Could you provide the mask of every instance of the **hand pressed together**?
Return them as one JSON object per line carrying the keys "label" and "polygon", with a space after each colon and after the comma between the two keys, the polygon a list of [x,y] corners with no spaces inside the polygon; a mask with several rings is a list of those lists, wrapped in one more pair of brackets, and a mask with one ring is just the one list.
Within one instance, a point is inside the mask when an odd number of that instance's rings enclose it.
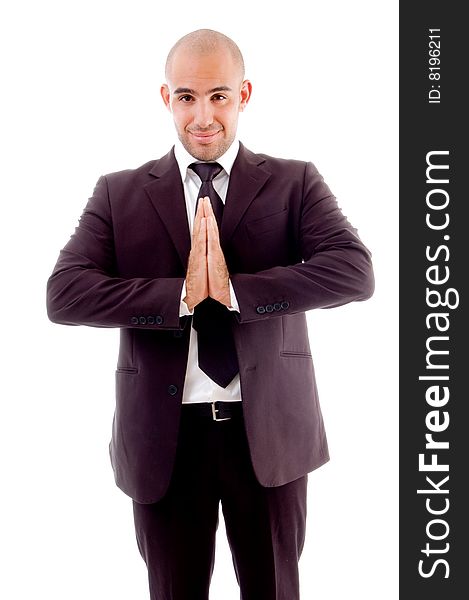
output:
{"label": "hand pressed together", "polygon": [[186,296],[184,300],[190,310],[209,296],[221,303],[229,307],[231,304],[230,300],[229,273],[220,243],[217,222],[208,196],[200,198],[194,222],[191,248],[186,276]]}

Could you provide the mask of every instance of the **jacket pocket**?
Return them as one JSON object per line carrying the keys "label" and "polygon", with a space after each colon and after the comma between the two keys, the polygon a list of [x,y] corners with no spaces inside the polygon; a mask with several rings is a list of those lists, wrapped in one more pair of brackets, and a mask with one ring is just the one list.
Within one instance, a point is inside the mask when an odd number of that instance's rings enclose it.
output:
{"label": "jacket pocket", "polygon": [[280,356],[287,357],[291,357],[312,358],[312,354],[310,352],[306,352],[288,351],[284,350],[280,351]]}
{"label": "jacket pocket", "polygon": [[134,374],[138,373],[138,368],[136,367],[124,366],[120,366],[116,368],[116,373]]}
{"label": "jacket pocket", "polygon": [[299,357],[312,359],[312,355],[308,336],[308,332],[305,312],[288,315],[282,315],[281,319],[282,323],[282,345],[280,349],[280,356],[287,357]]}
{"label": "jacket pocket", "polygon": [[287,207],[284,207],[281,211],[246,222],[246,228],[250,236],[255,238],[257,236],[277,229],[285,225],[287,219],[288,213]]}

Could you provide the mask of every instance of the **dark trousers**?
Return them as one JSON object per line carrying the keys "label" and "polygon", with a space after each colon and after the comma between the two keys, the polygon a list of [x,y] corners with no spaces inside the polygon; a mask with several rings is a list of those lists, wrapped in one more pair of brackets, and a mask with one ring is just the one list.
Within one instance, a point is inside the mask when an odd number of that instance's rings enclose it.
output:
{"label": "dark trousers", "polygon": [[217,422],[210,418],[195,416],[191,406],[183,406],[176,461],[171,483],[165,497],[153,504],[133,503],[136,534],[139,550],[147,565],[151,600],[208,600],[210,581],[214,566],[215,544],[219,504],[221,500],[227,535],[242,600],[299,600],[298,562],[304,543],[306,515],[307,475],[285,485],[271,488],[263,488],[257,481],[252,467],[241,411],[229,420]]}

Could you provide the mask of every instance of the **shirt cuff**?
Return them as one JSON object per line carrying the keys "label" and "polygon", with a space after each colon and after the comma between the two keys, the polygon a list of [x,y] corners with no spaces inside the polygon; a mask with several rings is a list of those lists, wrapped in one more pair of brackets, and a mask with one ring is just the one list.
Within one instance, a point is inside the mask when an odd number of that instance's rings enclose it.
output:
{"label": "shirt cuff", "polygon": [[191,311],[186,304],[183,299],[186,295],[186,281],[184,280],[182,289],[181,294],[180,302],[179,315],[180,317],[185,316],[192,315],[194,314],[194,310]]}
{"label": "shirt cuff", "polygon": [[231,307],[227,307],[229,310],[234,311],[240,312],[239,307],[239,306],[233,286],[232,287],[231,279],[229,279],[230,295],[230,299]]}

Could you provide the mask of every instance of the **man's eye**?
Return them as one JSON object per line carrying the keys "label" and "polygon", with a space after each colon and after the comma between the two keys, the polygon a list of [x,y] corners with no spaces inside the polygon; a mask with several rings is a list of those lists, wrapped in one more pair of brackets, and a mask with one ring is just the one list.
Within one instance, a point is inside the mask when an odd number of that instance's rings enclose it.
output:
{"label": "man's eye", "polygon": [[181,101],[185,101],[185,99],[191,100],[193,98],[189,95],[186,95],[179,97],[180,102]]}
{"label": "man's eye", "polygon": [[218,94],[212,97],[215,99],[220,99],[222,100],[226,98],[224,95]]}

